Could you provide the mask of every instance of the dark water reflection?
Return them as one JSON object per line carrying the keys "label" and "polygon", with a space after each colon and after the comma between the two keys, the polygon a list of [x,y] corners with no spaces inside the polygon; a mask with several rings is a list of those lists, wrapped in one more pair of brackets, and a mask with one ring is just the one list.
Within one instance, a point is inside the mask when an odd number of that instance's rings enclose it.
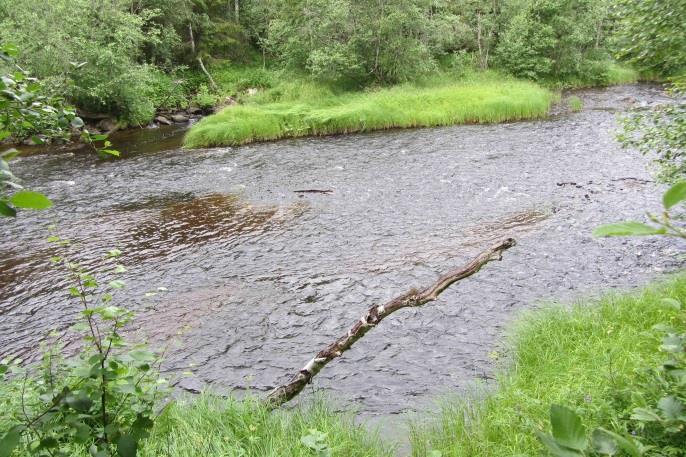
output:
{"label": "dark water reflection", "polygon": [[[177,149],[179,133],[165,130],[119,140],[118,147],[131,153],[119,161],[101,162],[88,155],[58,154],[25,157],[16,163],[16,172],[55,200],[55,209],[1,222],[5,243],[0,249],[0,355],[34,352],[35,344],[49,329],[65,327],[75,310],[65,297],[63,275],[48,268],[47,224],[55,222],[61,234],[73,241],[84,264],[96,266],[103,252],[116,247],[123,251],[128,288],[120,300],[140,313],[139,329],[160,345],[170,343],[166,367],[173,372],[192,371],[179,382],[186,389],[270,388],[301,366],[315,350],[348,327],[371,303],[387,300],[413,286],[422,286],[500,237],[515,236],[520,244],[502,261],[445,293],[435,305],[396,314],[318,377],[314,387],[326,389],[342,401],[355,401],[368,414],[389,414],[422,407],[437,394],[491,376],[493,365],[488,355],[497,347],[503,326],[517,311],[551,298],[571,299],[603,289],[638,284],[676,265],[667,259],[677,248],[662,240],[595,240],[589,230],[601,222],[640,217],[645,209],[659,207],[661,187],[652,182],[643,157],[619,149],[613,139],[616,114],[635,102],[653,103],[662,97],[658,88],[631,86],[583,93],[586,111],[545,121],[488,126],[467,126],[288,141],[243,147],[188,151]],[[331,189],[334,193],[297,195],[296,189]]]}

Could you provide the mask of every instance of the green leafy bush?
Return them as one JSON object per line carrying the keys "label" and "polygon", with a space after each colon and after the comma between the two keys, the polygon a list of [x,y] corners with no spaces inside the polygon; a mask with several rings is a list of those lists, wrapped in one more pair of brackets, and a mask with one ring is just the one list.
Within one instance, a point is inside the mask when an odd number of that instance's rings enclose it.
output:
{"label": "green leafy bush", "polygon": [[[164,382],[159,376],[159,357],[143,344],[131,344],[123,338],[122,331],[132,319],[132,313],[112,304],[114,292],[124,287],[124,282],[116,277],[127,270],[116,261],[121,252],[113,250],[106,255],[106,274],[111,279],[104,284],[78,264],[60,256],[52,257],[52,262],[66,267],[74,284],[68,292],[82,307],[81,318],[72,330],[81,336],[81,343],[77,354],[65,358],[66,348],[54,347],[45,352],[41,365],[24,367],[18,359],[5,359],[0,365],[0,375],[5,383],[0,393],[3,415],[0,421],[0,456],[8,457],[12,455],[67,456],[87,450],[92,457],[108,457],[116,454],[121,457],[136,456],[140,441],[146,437],[153,424],[155,413],[154,409]],[[68,242],[52,236],[49,241],[65,249],[69,246]]]}
{"label": "green leafy bush", "polygon": [[[45,139],[57,138],[65,140],[69,139],[72,128],[77,129],[83,126],[83,121],[77,116],[72,108],[64,105],[61,99],[44,95],[42,86],[38,80],[30,75],[15,64],[14,57],[17,53],[15,45],[5,44],[0,47],[0,60],[9,67],[9,72],[0,76],[0,141],[9,139],[15,141],[20,141],[30,136],[34,144],[42,144]],[[11,171],[9,163],[20,153],[16,150],[12,148],[0,152],[0,216],[15,217],[18,209],[45,209],[52,206],[52,202],[41,193],[24,189],[19,180]]]}
{"label": "green leafy bush", "polygon": [[513,17],[504,30],[503,35],[497,48],[497,62],[514,75],[537,80],[547,80],[564,81],[570,79],[587,79],[592,83],[601,78],[604,68],[601,63],[597,63],[599,46],[598,31],[608,14],[606,3],[589,0],[526,0],[522,6],[516,2],[512,3],[514,10]]}
{"label": "green leafy bush", "polygon": [[618,22],[614,35],[615,45],[619,57],[629,62],[638,69],[646,73],[658,76],[673,76],[686,70],[686,34],[684,34],[684,24],[686,24],[686,5],[683,0],[619,0],[615,2],[616,15]]}
{"label": "green leafy bush", "polygon": [[169,34],[162,34],[153,19],[157,13],[153,10],[145,10],[133,14],[128,3],[118,0],[111,2],[97,2],[85,0],[43,2],[39,0],[7,0],[0,5],[0,40],[15,42],[22,51],[17,57],[20,64],[45,82],[49,92],[60,94],[85,111],[110,113],[128,124],[144,124],[153,117],[155,107],[148,90],[155,80],[154,68],[144,63],[144,50],[159,45],[161,40]]}
{"label": "green leafy bush", "polygon": [[201,85],[198,90],[193,100],[193,103],[200,108],[205,109],[209,109],[214,107],[218,101],[218,97],[210,92],[206,85]]}
{"label": "green leafy bush", "polygon": [[622,132],[617,136],[623,146],[637,148],[642,154],[654,157],[660,168],[660,176],[663,180],[670,181],[686,178],[686,103],[682,98],[686,91],[686,77],[677,80],[671,91],[676,100],[672,103],[647,110],[637,110],[622,119]]}
{"label": "green leafy bush", "polygon": [[[622,454],[634,457],[678,457],[686,455],[686,450],[683,445],[686,441],[686,334],[683,327],[677,328],[670,325],[657,325],[655,331],[664,332],[659,350],[669,357],[660,367],[646,369],[638,377],[643,379],[633,387],[631,392],[616,392],[617,398],[627,403],[624,409],[630,411],[630,415],[617,415],[606,420],[608,425],[624,431],[618,433],[601,427],[596,428],[589,437],[580,415],[565,406],[552,405],[550,415],[552,434],[537,431],[538,437],[552,455],[558,457],[590,456],[607,455],[612,456]],[[672,298],[665,298],[664,304],[681,310],[681,302]]]}

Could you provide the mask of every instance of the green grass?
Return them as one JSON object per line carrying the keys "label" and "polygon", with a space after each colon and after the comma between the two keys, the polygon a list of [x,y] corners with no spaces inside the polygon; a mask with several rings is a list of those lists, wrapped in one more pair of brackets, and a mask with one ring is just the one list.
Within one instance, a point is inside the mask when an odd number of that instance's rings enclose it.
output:
{"label": "green grass", "polygon": [[[139,457],[198,457],[202,456],[269,457],[317,457],[316,453],[300,440],[314,431],[326,434],[321,443],[330,450],[333,456],[360,457],[390,457],[395,454],[390,446],[382,444],[377,435],[354,423],[353,416],[334,412],[320,400],[306,408],[287,411],[271,411],[254,399],[240,401],[205,394],[170,404],[156,420],[150,436],[141,442]],[[72,457],[85,457],[90,455],[84,445],[74,445],[68,453]],[[0,416],[0,438],[9,426]]]}
{"label": "green grass", "polygon": [[534,429],[547,428],[550,404],[557,403],[574,408],[581,413],[588,428],[612,422],[611,418],[628,415],[620,398],[640,396],[640,389],[635,388],[642,370],[660,365],[666,356],[658,351],[659,339],[649,330],[658,323],[670,323],[685,327],[684,314],[660,303],[661,298],[670,296],[686,303],[686,276],[682,275],[663,285],[654,286],[634,295],[609,295],[596,303],[580,304],[571,308],[553,307],[528,313],[514,327],[511,338],[511,365],[500,374],[494,392],[474,396],[474,401],[448,401],[436,420],[431,425],[417,426],[412,438],[414,456],[427,456],[430,449],[440,450],[443,456],[468,456],[493,457],[541,455],[542,449],[533,433]]}
{"label": "green grass", "polygon": [[612,63],[608,66],[606,75],[607,77],[607,85],[616,85],[636,83],[640,80],[640,73],[632,68],[616,63]]}
{"label": "green grass", "polygon": [[283,84],[266,91],[241,105],[228,107],[217,114],[204,119],[190,129],[183,144],[190,148],[218,146],[232,146],[281,138],[349,133],[398,128],[428,127],[470,123],[492,123],[544,117],[555,97],[553,93],[535,84],[502,77],[490,72],[476,78],[457,82],[439,82],[432,86],[407,84],[373,91],[338,93],[329,87],[303,81]]}
{"label": "green grass", "polygon": [[381,457],[393,455],[392,450],[383,446],[375,435],[354,424],[352,417],[333,413],[324,403],[318,402],[306,409],[271,412],[257,401],[242,401],[222,399],[204,394],[187,402],[182,401],[169,406],[156,422],[151,436],[144,442],[141,457],[253,456],[258,457],[310,457],[318,455],[302,443],[301,438],[311,434],[311,429],[327,434],[322,443],[329,448],[334,456],[367,457]]}
{"label": "green grass", "polygon": [[583,110],[583,101],[577,96],[572,96],[568,98],[567,102],[569,107],[572,112],[579,112]]}

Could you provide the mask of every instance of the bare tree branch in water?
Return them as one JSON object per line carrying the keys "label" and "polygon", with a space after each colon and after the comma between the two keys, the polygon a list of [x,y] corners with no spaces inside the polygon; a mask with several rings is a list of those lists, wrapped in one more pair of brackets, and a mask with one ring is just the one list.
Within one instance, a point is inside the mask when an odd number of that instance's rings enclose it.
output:
{"label": "bare tree branch in water", "polygon": [[409,307],[417,307],[436,300],[440,294],[453,284],[476,273],[489,262],[502,259],[502,253],[516,244],[515,240],[510,238],[501,241],[484,251],[464,266],[455,269],[442,276],[432,285],[420,291],[413,289],[383,305],[374,305],[349,329],[347,333],[318,353],[286,384],[278,387],[268,394],[266,401],[271,407],[277,407],[289,401],[299,394],[312,379],[330,362],[341,355],[370,330],[375,327],[385,318],[398,310]]}

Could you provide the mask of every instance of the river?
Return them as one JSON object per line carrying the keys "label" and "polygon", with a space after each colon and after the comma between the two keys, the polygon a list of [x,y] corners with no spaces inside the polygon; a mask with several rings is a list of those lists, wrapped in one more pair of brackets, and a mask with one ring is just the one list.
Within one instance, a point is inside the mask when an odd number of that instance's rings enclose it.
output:
{"label": "river", "polygon": [[[601,223],[641,217],[646,209],[659,210],[662,186],[653,182],[646,157],[620,149],[613,139],[618,111],[663,100],[663,93],[654,86],[638,85],[578,92],[585,104],[583,112],[559,114],[546,121],[394,131],[346,136],[289,140],[248,146],[187,151],[179,148],[182,129],[141,130],[114,137],[125,158],[104,162],[89,154],[57,153],[28,156],[17,160],[13,171],[54,200],[55,208],[2,221],[3,239],[0,256],[0,355],[32,356],[49,330],[67,328],[79,306],[67,299],[65,274],[49,266],[48,224],[55,224],[60,235],[72,241],[83,264],[97,266],[104,251],[118,247],[128,271],[123,277],[128,286],[116,302],[138,312],[137,333],[166,348],[165,372],[183,389],[266,391],[285,380],[318,350],[346,330],[371,304],[383,302],[415,286],[429,285],[438,275],[466,260],[497,239],[512,235],[519,243],[503,259],[445,292],[437,302],[393,315],[319,375],[312,386],[344,405],[353,405],[371,419],[426,408],[442,393],[461,390],[494,374],[493,351],[500,351],[504,326],[520,311],[553,300],[570,302],[605,289],[632,287],[677,267],[675,242],[655,239],[593,239],[591,229]],[[325,189],[331,193],[294,193],[303,189]]]}

